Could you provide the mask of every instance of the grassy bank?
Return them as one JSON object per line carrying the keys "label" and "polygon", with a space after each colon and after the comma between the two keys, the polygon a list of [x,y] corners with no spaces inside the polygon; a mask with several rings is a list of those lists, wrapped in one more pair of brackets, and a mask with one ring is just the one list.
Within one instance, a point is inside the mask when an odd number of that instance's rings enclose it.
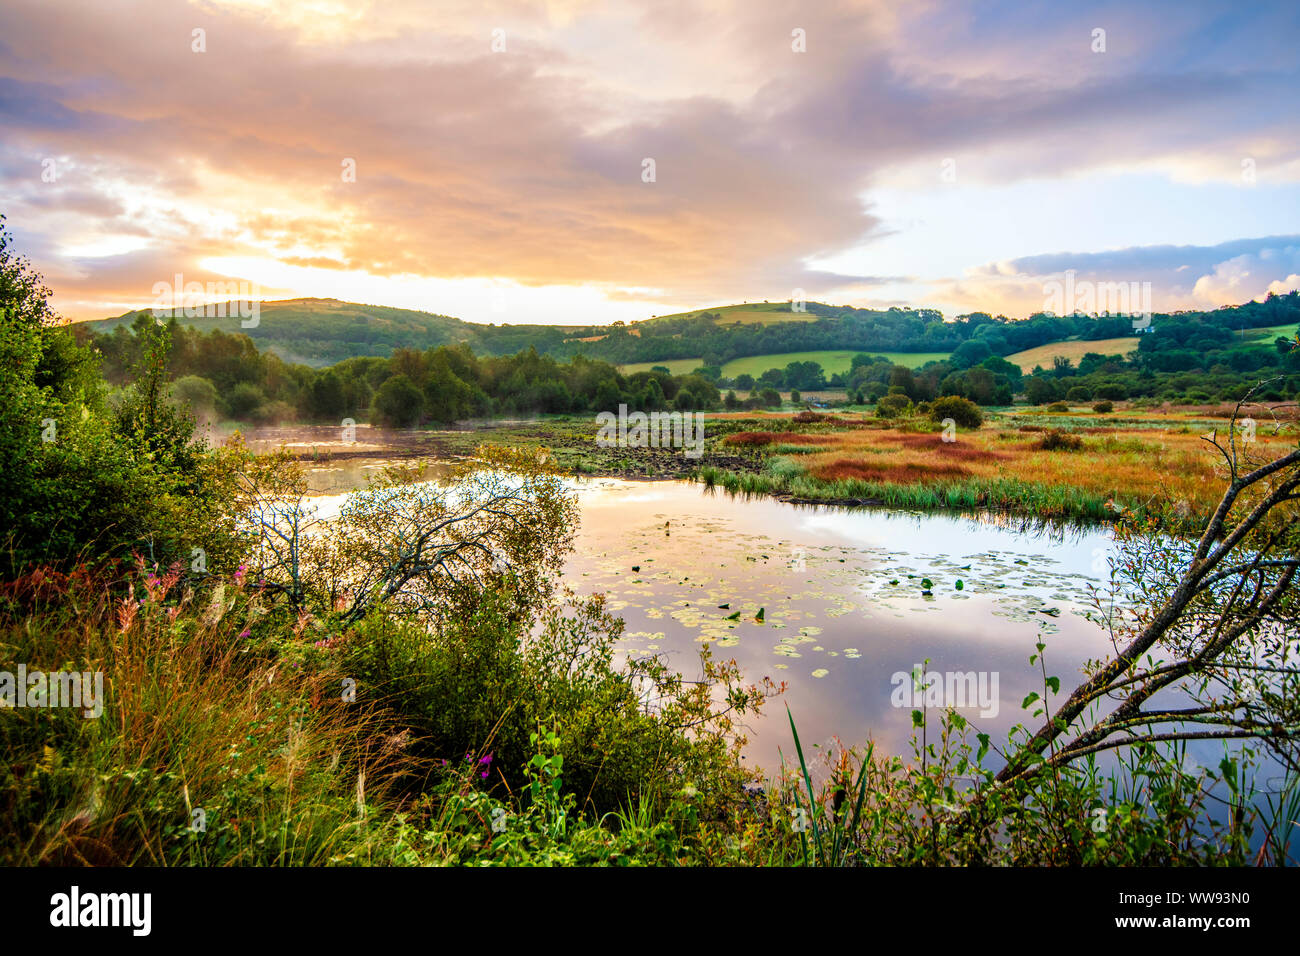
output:
{"label": "grassy bank", "polygon": [[[800,747],[791,721],[790,765],[757,775],[739,768],[730,719],[762,704],[731,666],[704,662],[701,684],[687,683],[659,668],[640,671],[659,691],[653,708],[633,690],[634,675],[614,666],[607,650],[618,625],[593,606],[553,619],[552,642],[531,649],[491,594],[464,607],[460,622],[429,633],[378,611],[353,628],[287,616],[241,576],[201,583],[139,567],[118,581],[42,570],[6,585],[0,598],[0,668],[101,671],[104,676],[103,714],[91,720],[70,709],[15,708],[0,720],[0,862],[9,865],[580,865],[651,866],[1101,864],[1246,863],[1250,833],[1277,830],[1277,821],[1248,807],[1223,827],[1203,819],[1209,805],[1196,777],[1175,772],[1155,753],[1140,753],[1115,777],[1069,768],[1048,786],[989,791],[977,802],[969,781],[989,787],[988,740],[970,741],[961,717],[918,713],[918,738],[909,757],[839,746],[814,756]],[[959,807],[969,807],[969,825],[957,825]],[[1099,813],[1114,823],[1096,828]]]}
{"label": "grassy bank", "polygon": [[706,465],[698,470],[696,477],[708,487],[720,487],[733,494],[764,494],[782,497],[801,503],[848,504],[870,504],[917,510],[945,509],[1007,511],[1028,516],[1095,521],[1112,520],[1116,514],[1105,497],[1071,487],[1038,485],[1013,479],[973,478],[929,484],[898,484],[850,478],[819,480],[801,471],[795,463],[776,459],[767,473],[737,472]]}

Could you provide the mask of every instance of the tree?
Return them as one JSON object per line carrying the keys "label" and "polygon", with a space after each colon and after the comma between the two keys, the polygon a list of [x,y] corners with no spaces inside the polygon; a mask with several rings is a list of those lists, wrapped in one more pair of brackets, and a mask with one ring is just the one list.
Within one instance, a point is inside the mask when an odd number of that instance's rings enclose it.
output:
{"label": "tree", "polygon": [[[1250,446],[1239,439],[1240,402],[1225,439],[1214,433],[1205,439],[1222,456],[1228,488],[1196,539],[1173,538],[1142,526],[1126,526],[1119,559],[1113,567],[1110,601],[1098,597],[1098,610],[1110,629],[1115,655],[1094,665],[1090,677],[1068,696],[997,775],[999,783],[1034,779],[1047,770],[1115,748],[1196,740],[1253,740],[1262,742],[1293,772],[1300,770],[1300,669],[1295,661],[1300,639],[1300,596],[1293,584],[1300,565],[1300,449],[1270,460],[1251,457]],[[1185,702],[1172,702],[1160,692],[1179,690]]]}
{"label": "tree", "polygon": [[396,428],[412,427],[420,421],[423,413],[424,395],[405,375],[397,375],[388,379],[376,392],[372,407],[372,414],[377,422],[385,427]]}
{"label": "tree", "polygon": [[184,406],[188,406],[196,413],[206,412],[211,413],[216,409],[218,398],[217,390],[210,380],[191,374],[175,380],[171,385],[169,391],[172,400]]}
{"label": "tree", "polygon": [[260,388],[250,383],[242,382],[235,386],[226,397],[225,404],[227,413],[232,419],[241,420],[246,420],[252,417],[259,408],[264,404],[266,397]]}
{"label": "tree", "polygon": [[419,616],[434,626],[465,588],[482,589],[486,582],[507,580],[525,602],[541,606],[550,599],[564,555],[571,549],[577,501],[561,480],[535,453],[482,447],[476,450],[473,468],[461,470],[454,485],[419,482],[413,469],[399,469],[348,497],[327,534],[319,533],[314,513],[304,502],[305,485],[247,482],[252,504],[246,516],[247,530],[257,542],[251,561],[250,577],[264,592],[285,599],[295,613],[308,612],[323,617],[335,612],[346,627],[380,605]]}
{"label": "tree", "polygon": [[193,444],[194,419],[165,400],[168,335],[149,321],[137,382],[125,390],[116,413],[107,408],[94,354],[75,343],[68,329],[57,326],[48,302],[49,290],[27,261],[11,252],[9,234],[0,215],[0,468],[0,569],[7,578],[40,563],[57,567],[107,556],[126,557],[136,548],[164,564],[186,553],[197,535],[214,556],[225,549],[223,526],[211,509],[220,492],[209,457]]}
{"label": "tree", "polygon": [[306,390],[305,406],[302,410],[307,418],[320,421],[338,422],[343,417],[346,407],[346,399],[341,378],[333,368],[318,373],[312,380]]}
{"label": "tree", "polygon": [[1032,375],[1024,380],[1026,398],[1030,404],[1040,405],[1054,401],[1057,397],[1059,391],[1050,379],[1036,375]]}
{"label": "tree", "polygon": [[449,369],[434,369],[424,388],[424,407],[431,420],[442,423],[452,423],[470,416],[473,412],[473,389]]}

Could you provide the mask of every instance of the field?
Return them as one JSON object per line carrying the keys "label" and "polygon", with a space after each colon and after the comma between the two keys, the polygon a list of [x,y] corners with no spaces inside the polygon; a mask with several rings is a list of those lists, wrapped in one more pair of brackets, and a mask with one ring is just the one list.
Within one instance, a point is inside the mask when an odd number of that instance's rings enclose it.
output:
{"label": "field", "polygon": [[[1186,414],[1100,415],[1083,411],[1054,415],[1033,408],[997,413],[979,429],[959,429],[954,442],[943,442],[937,427],[924,420],[886,422],[862,415],[833,415],[821,422],[797,425],[786,416],[745,421],[734,415],[736,431],[721,438],[720,449],[747,449],[755,465],[742,471],[703,466],[701,479],[739,493],[773,494],[799,501],[873,502],[899,507],[992,509],[1042,517],[1091,520],[1112,518],[1124,508],[1175,522],[1209,513],[1223,489],[1221,456],[1200,436],[1216,428],[1221,438],[1227,430],[1222,408]],[[1261,433],[1257,442],[1242,449],[1251,460],[1272,460],[1289,445],[1285,437]],[[1066,433],[1078,447],[1044,448],[1043,437],[1054,428]]]}
{"label": "field", "polygon": [[718,325],[743,324],[756,324],[765,325],[783,322],[794,322],[813,321],[819,317],[810,312],[788,312],[789,302],[782,302],[748,303],[693,310],[686,312],[653,317],[649,322],[672,319],[695,318],[705,313],[721,316],[717,321]]}
{"label": "field", "polygon": [[[722,370],[724,376],[730,378],[746,373],[756,377],[771,368],[783,369],[791,362],[817,361],[828,375],[841,373],[849,371],[853,355],[860,354],[881,355],[896,363],[912,368],[917,368],[931,361],[939,361],[948,358],[948,353],[904,353],[867,350],[828,350],[772,354],[739,358],[726,363]],[[633,363],[620,367],[625,374],[646,370],[656,365],[667,366],[674,375],[688,373],[699,366],[701,359],[682,359],[668,361]]]}
{"label": "field", "polygon": [[1300,329],[1300,323],[1291,323],[1293,324],[1246,330],[1245,336],[1248,340],[1253,339],[1260,339],[1260,344],[1271,345],[1276,338],[1283,337],[1290,339],[1294,339]]}
{"label": "field", "polygon": [[1021,367],[1024,372],[1029,373],[1037,365],[1049,370],[1052,366],[1053,358],[1058,356],[1067,358],[1076,365],[1085,354],[1093,352],[1105,355],[1116,354],[1125,354],[1137,347],[1138,337],[1122,337],[1087,341],[1075,340],[1056,342],[1026,350],[1007,356],[1007,360]]}
{"label": "field", "polygon": [[631,374],[642,371],[647,371],[656,366],[668,368],[671,374],[676,375],[688,374],[700,365],[702,359],[696,358],[690,359],[677,359],[635,363],[631,363],[619,366],[620,370],[625,374]]}

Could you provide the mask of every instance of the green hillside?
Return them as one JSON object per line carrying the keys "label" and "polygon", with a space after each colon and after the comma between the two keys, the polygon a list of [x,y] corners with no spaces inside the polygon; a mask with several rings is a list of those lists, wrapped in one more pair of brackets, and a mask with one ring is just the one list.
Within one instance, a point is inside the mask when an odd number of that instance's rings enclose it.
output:
{"label": "green hillside", "polygon": [[[791,362],[815,361],[820,364],[827,375],[849,371],[853,355],[861,354],[864,350],[825,350],[769,354],[735,359],[722,366],[722,374],[731,379],[741,374],[749,374],[755,377],[772,368],[784,369]],[[894,363],[915,369],[931,361],[940,361],[948,357],[948,353],[903,353],[866,350],[865,354],[884,356]],[[675,375],[687,373],[700,366],[701,359],[696,358],[625,364],[621,368],[626,374],[647,370],[656,365],[666,367]]]}
{"label": "green hillside", "polygon": [[[479,326],[446,316],[411,310],[343,302],[335,299],[304,298],[261,302],[256,327],[244,328],[239,315],[213,318],[177,316],[182,324],[206,332],[214,329],[248,335],[259,348],[272,352],[289,361],[320,367],[356,356],[388,356],[396,347],[424,348],[467,341],[471,346],[480,346]],[[110,332],[118,325],[130,326],[138,316],[151,310],[136,310],[114,318],[88,323],[97,332]]]}
{"label": "green hillside", "polygon": [[777,302],[747,303],[713,307],[659,316],[633,324],[633,328],[676,320],[695,319],[706,316],[715,317],[717,325],[749,324],[768,325],[783,322],[801,322],[812,321],[819,317],[810,311],[794,312],[789,301]]}

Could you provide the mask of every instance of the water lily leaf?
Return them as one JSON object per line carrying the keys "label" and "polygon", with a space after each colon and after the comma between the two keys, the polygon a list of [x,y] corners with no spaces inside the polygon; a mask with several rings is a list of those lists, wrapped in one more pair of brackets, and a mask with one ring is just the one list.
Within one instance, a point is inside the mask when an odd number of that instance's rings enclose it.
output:
{"label": "water lily leaf", "polygon": [[933,582],[928,578],[923,578],[921,582],[923,588],[927,590],[933,588]]}
{"label": "water lily leaf", "polygon": [[964,587],[964,582],[960,579],[956,579],[955,586],[956,590],[961,591]]}
{"label": "water lily leaf", "polygon": [[765,613],[765,608],[760,608],[755,616],[755,620],[760,623],[764,621]]}
{"label": "water lily leaf", "polygon": [[737,611],[727,617],[726,620],[738,620],[741,612]]}

